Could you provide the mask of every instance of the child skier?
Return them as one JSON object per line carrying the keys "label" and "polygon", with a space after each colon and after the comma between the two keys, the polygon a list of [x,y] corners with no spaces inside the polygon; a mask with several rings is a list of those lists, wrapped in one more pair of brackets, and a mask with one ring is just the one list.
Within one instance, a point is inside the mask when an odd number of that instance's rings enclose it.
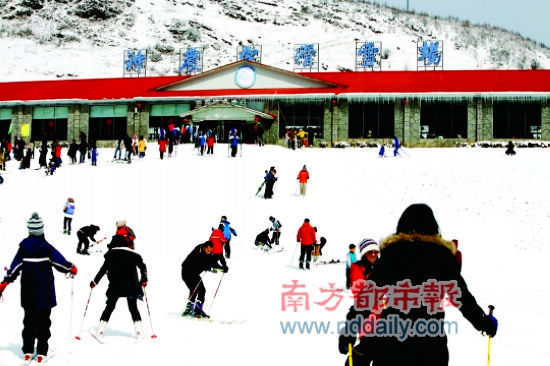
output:
{"label": "child skier", "polygon": [[33,213],[27,223],[29,236],[19,244],[19,248],[2,283],[0,283],[0,296],[8,284],[14,282],[21,272],[21,304],[25,313],[23,321],[23,344],[22,348],[25,363],[31,363],[36,352],[36,363],[41,364],[46,362],[49,347],[48,340],[51,334],[50,329],[51,322],[50,317],[51,309],[56,306],[56,299],[54,279],[52,267],[63,273],[68,273],[74,277],[77,273],[77,268],[50,244],[46,240],[44,236],[44,227],[42,219],[37,213]]}
{"label": "child skier", "polygon": [[201,277],[202,272],[215,269],[223,270],[224,274],[228,272],[228,267],[219,263],[212,253],[213,245],[212,241],[207,241],[196,246],[181,264],[181,276],[189,291],[189,295],[185,310],[181,316],[204,317],[209,317],[203,310],[206,290]]}
{"label": "child skier", "polygon": [[279,245],[279,241],[281,233],[280,229],[281,229],[282,226],[279,220],[276,219],[272,216],[270,216],[269,219],[270,220],[272,224],[272,228],[269,230],[273,231],[271,242],[275,244],[275,245]]}
{"label": "child skier", "polygon": [[225,216],[221,216],[220,224],[224,225],[223,226],[223,233],[226,240],[224,244],[225,257],[229,260],[231,252],[230,243],[231,239],[231,235],[237,236],[237,233],[235,229],[231,227],[229,222],[227,221],[227,217]]}
{"label": "child skier", "polygon": [[349,251],[347,255],[346,262],[346,289],[349,289],[351,286],[351,280],[350,275],[351,265],[355,263],[357,260],[356,249],[356,245],[354,244],[350,244],[349,247]]}
{"label": "child skier", "polygon": [[63,233],[66,234],[70,235],[71,233],[71,225],[75,210],[74,198],[68,197],[63,209],[64,216],[63,227]]}
{"label": "child skier", "polygon": [[211,235],[209,241],[213,243],[213,248],[212,253],[215,259],[220,261],[223,266],[226,266],[226,262],[224,256],[224,250],[223,248],[226,241],[223,231],[224,229],[224,225],[220,223],[217,229],[213,230]]}
{"label": "child skier", "polygon": [[[77,248],[77,254],[89,255],[88,249],[89,247],[89,238],[95,243],[99,243],[103,240],[96,241],[94,235],[100,230],[100,226],[91,225],[80,228],[77,232],[78,241]],[[84,245],[84,249],[81,250],[82,245]]]}
{"label": "child skier", "polygon": [[234,131],[231,135],[229,139],[230,146],[231,150],[231,157],[236,157],[237,151],[238,150],[239,138],[236,134],[236,131]]}
{"label": "child skier", "polygon": [[273,188],[274,184],[277,180],[277,177],[275,177],[276,171],[274,166],[273,165],[267,173],[266,171],[266,176],[264,177],[265,187],[264,198],[267,199],[271,199],[273,195]]}
{"label": "child skier", "polygon": [[300,189],[300,195],[305,196],[306,192],[307,184],[309,177],[309,173],[307,170],[307,168],[305,164],[302,169],[299,173],[297,179],[298,181],[299,179]]}
{"label": "child skier", "polygon": [[94,143],[94,145],[91,151],[91,162],[92,166],[97,166],[97,157],[98,155],[97,148]]}
{"label": "child skier", "polygon": [[401,146],[399,140],[396,136],[393,136],[394,145],[394,149],[393,153],[394,157],[398,155],[399,154],[399,150]]}
{"label": "child skier", "polygon": [[385,157],[385,146],[386,145],[382,144],[381,143],[379,153],[379,157]]}
{"label": "child skier", "polygon": [[[106,273],[109,281],[109,285],[106,293],[107,299],[106,306],[100,318],[100,322],[97,329],[97,336],[102,337],[108,322],[119,298],[125,297],[134,323],[136,337],[141,338],[143,333],[140,313],[137,306],[137,300],[142,298],[144,293],[143,289],[147,284],[147,268],[141,256],[128,246],[127,240],[121,234],[116,234],[109,245],[110,249],[104,256],[105,260],[102,266],[94,278],[90,283],[90,288],[94,288]],[[140,277],[138,280],[137,268],[140,272]]]}

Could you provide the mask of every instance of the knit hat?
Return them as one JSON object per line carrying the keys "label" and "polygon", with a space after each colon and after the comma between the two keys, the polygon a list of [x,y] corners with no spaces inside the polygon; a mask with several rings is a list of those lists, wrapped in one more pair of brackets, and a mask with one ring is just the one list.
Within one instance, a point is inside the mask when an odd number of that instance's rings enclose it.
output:
{"label": "knit hat", "polygon": [[30,219],[27,222],[27,226],[29,233],[29,235],[34,236],[39,236],[43,235],[44,231],[44,226],[42,218],[36,212],[32,212]]}
{"label": "knit hat", "polygon": [[120,220],[116,221],[116,227],[118,228],[122,227],[126,225],[126,221],[124,220]]}
{"label": "knit hat", "polygon": [[360,257],[362,257],[368,252],[372,250],[379,251],[380,251],[380,249],[378,244],[375,240],[368,238],[366,238],[361,241],[359,245],[359,249]]}

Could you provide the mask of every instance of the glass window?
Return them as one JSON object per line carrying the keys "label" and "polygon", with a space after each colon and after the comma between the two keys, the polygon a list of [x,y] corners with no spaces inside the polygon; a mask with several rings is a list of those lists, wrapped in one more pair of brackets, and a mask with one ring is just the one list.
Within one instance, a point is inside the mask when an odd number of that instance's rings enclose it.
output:
{"label": "glass window", "polygon": [[31,140],[36,141],[42,140],[44,137],[48,140],[67,140],[68,114],[68,107],[64,106],[54,106],[50,107],[33,107],[32,117]]}
{"label": "glass window", "polygon": [[541,139],[541,103],[504,102],[496,102],[493,106],[493,138],[516,138]]}
{"label": "glass window", "polygon": [[349,104],[348,127],[348,134],[349,138],[391,138],[394,134],[394,102],[385,103],[375,102],[353,102]]}
{"label": "glass window", "polygon": [[319,101],[320,102],[281,102],[279,105],[279,137],[284,137],[287,130],[293,128],[312,129],[316,132],[318,137],[322,137],[324,122],[324,103]]}
{"label": "glass window", "polygon": [[420,138],[467,138],[467,102],[421,102]]}

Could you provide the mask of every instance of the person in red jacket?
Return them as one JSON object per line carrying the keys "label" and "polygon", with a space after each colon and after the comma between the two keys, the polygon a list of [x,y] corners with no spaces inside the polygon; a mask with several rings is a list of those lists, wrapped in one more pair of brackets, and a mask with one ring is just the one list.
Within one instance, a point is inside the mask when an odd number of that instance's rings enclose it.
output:
{"label": "person in red jacket", "polygon": [[304,270],[304,258],[305,260],[305,268],[310,269],[311,254],[314,246],[316,243],[316,234],[314,228],[309,224],[310,220],[306,218],[303,224],[299,229],[297,235],[297,242],[301,243],[301,252],[299,260],[299,268]]}
{"label": "person in red jacket", "polygon": [[367,281],[369,279],[374,267],[375,263],[378,259],[380,250],[378,243],[374,240],[369,238],[364,238],[359,245],[359,260],[356,262],[351,264],[350,271],[350,282],[352,286],[352,290],[355,294],[356,289],[359,292],[358,285],[353,286],[356,280],[363,280]]}
{"label": "person in red jacket", "polygon": [[305,164],[302,169],[299,173],[297,179],[298,181],[299,179],[300,187],[300,195],[305,196],[306,192],[307,180],[308,182],[309,177],[309,173],[307,170],[307,168]]}
{"label": "person in red jacket", "polygon": [[161,138],[158,143],[159,145],[160,159],[163,160],[164,152],[165,154],[166,150],[167,141],[165,138]]}
{"label": "person in red jacket", "polygon": [[214,256],[214,260],[217,261],[219,260],[223,267],[227,267],[224,255],[224,244],[227,240],[223,233],[223,224],[220,224],[218,229],[213,230],[211,235],[209,239],[213,244],[212,256]]}
{"label": "person in red jacket", "polygon": [[207,155],[210,154],[214,155],[213,154],[213,149],[215,141],[215,138],[213,134],[211,134],[206,138],[207,150]]}

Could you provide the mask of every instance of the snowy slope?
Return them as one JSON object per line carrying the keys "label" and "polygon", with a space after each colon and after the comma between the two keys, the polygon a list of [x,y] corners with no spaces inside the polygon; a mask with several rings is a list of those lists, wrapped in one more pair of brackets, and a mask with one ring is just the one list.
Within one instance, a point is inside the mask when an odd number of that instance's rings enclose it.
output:
{"label": "snowy slope", "polygon": [[[52,177],[44,177],[41,170],[18,171],[12,160],[0,189],[0,236],[0,263],[8,266],[27,230],[25,223],[33,210],[44,218],[46,238],[79,267],[79,275],[71,281],[56,273],[58,304],[53,310],[51,347],[58,353],[48,364],[92,366],[100,364],[193,364],[338,365],[345,359],[337,351],[336,321],[343,320],[351,299],[347,296],[333,312],[313,303],[327,299],[319,289],[344,285],[344,265],[338,264],[319,266],[310,272],[297,271],[297,256],[292,263],[296,231],[306,216],[327,240],[323,259],[344,258],[348,244],[366,237],[381,238],[393,232],[403,209],[413,202],[426,202],[433,208],[445,239],[459,238],[464,260],[463,275],[481,307],[494,303],[501,328],[491,347],[493,365],[548,364],[550,360],[544,327],[550,320],[546,282],[549,274],[548,220],[550,199],[546,193],[550,170],[540,168],[550,164],[547,149],[518,149],[518,155],[509,159],[501,149],[406,149],[409,157],[378,159],[376,149],[315,149],[292,151],[276,146],[245,146],[242,158],[228,159],[226,145],[216,145],[215,157],[198,157],[190,145],[180,146],[178,156],[160,162],[155,144],[150,144],[146,158],[129,165],[111,162],[112,149],[101,149],[97,168],[86,165],[64,166]],[[106,278],[93,290],[81,342],[71,339],[78,331],[89,292],[88,285],[103,261],[99,252],[88,257],[75,254],[77,228],[94,223],[101,227],[100,237],[114,235],[115,221],[124,218],[137,234],[136,247],[148,266],[150,280],[147,291],[156,340],[149,339],[151,332],[145,303],[139,304],[148,339],[136,344],[131,320],[124,300],[116,306],[102,346],[87,334],[97,325],[105,303]],[[221,215],[226,215],[239,234],[232,241],[233,255],[214,304],[210,303],[221,275],[206,273],[207,308],[215,319],[246,321],[231,325],[179,318],[188,292],[180,277],[180,264],[194,246],[208,239],[211,227],[217,225]],[[19,305],[19,281],[8,287],[0,307],[0,366],[16,365],[21,358],[22,310]],[[452,365],[485,364],[488,342],[455,310],[449,310],[446,318],[459,321],[459,332],[448,337]],[[269,226],[268,216],[278,217],[283,224],[281,241],[286,250],[277,254],[266,254],[253,247],[254,236]],[[293,279],[305,285],[310,297],[310,311],[281,311],[281,294]],[[282,335],[280,322],[289,320],[333,321],[328,335]],[[266,169],[274,164],[280,177],[275,186],[274,200],[253,197]],[[77,209],[71,237],[61,234],[63,205],[68,195],[75,198]],[[305,162],[312,176],[306,197],[296,196],[296,175]],[[74,304],[69,300],[74,285]]]}
{"label": "snowy slope", "polygon": [[[64,78],[122,77],[122,50],[137,48],[148,49],[150,53],[148,75],[175,75],[179,66],[178,50],[193,47],[205,47],[204,69],[208,70],[235,61],[237,45],[259,44],[263,46],[263,63],[292,71],[293,46],[298,43],[319,43],[321,70],[355,69],[355,41],[381,41],[386,58],[383,62],[383,70],[416,70],[416,40],[444,40],[444,69],[527,69],[531,67],[550,68],[550,49],[518,34],[488,25],[478,25],[454,18],[432,18],[425,14],[412,13],[363,1],[293,0],[238,1],[192,0],[133,0],[129,1],[67,0],[48,1],[42,0],[2,0],[0,4],[2,23],[0,27],[0,51],[3,56],[0,76],[4,81]],[[82,16],[85,6],[96,11]]]}

